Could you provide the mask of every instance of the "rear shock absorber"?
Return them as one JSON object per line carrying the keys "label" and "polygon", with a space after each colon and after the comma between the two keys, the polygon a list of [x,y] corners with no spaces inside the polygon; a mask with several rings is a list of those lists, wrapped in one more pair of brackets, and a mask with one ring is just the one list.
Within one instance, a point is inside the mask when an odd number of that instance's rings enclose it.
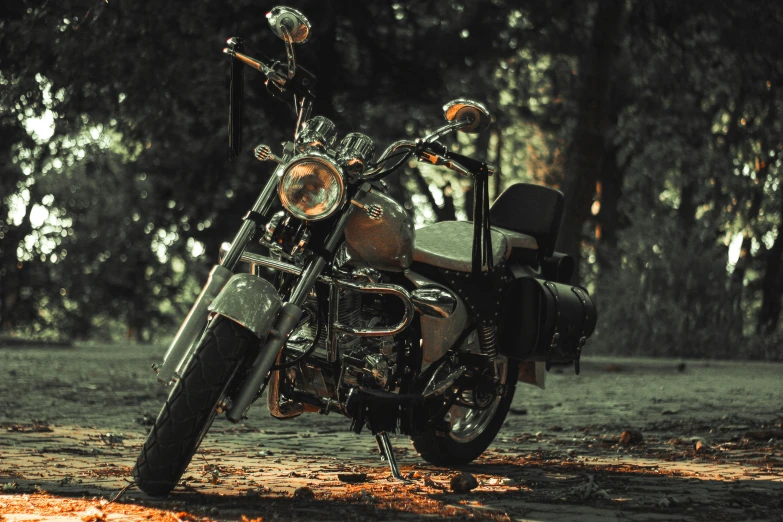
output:
{"label": "rear shock absorber", "polygon": [[497,356],[497,326],[486,321],[481,323],[477,329],[481,353],[485,355],[491,361],[495,360]]}

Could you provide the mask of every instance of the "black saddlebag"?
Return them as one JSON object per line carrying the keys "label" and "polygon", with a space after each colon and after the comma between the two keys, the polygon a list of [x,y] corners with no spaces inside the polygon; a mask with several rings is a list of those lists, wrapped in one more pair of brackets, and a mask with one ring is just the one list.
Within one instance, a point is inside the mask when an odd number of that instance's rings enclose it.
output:
{"label": "black saddlebag", "polygon": [[530,277],[522,277],[512,282],[505,296],[504,325],[501,331],[500,352],[512,359],[528,361],[546,361],[548,370],[550,363],[575,363],[578,374],[578,361],[586,341],[594,331],[597,315],[594,303],[584,288]]}

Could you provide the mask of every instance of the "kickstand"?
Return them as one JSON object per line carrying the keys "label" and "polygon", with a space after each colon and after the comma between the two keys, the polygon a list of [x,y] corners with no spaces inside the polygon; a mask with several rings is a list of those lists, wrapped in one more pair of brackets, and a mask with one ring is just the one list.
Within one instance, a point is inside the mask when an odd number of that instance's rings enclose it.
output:
{"label": "kickstand", "polygon": [[401,473],[394,455],[392,446],[387,433],[385,432],[378,432],[375,436],[377,442],[380,450],[389,465],[391,469],[391,473],[393,478],[400,481],[407,482]]}

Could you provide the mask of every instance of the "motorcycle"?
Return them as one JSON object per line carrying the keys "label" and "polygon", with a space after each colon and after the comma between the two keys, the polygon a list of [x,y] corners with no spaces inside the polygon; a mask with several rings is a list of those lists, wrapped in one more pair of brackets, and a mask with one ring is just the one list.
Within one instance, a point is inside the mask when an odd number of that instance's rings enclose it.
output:
{"label": "motorcycle", "polygon": [[[394,478],[403,480],[387,434],[398,432],[409,436],[421,457],[434,465],[451,466],[469,463],[485,451],[502,426],[519,381],[543,387],[545,371],[553,364],[573,363],[577,372],[583,347],[595,328],[596,309],[585,288],[570,285],[574,259],[554,251],[563,207],[563,193],[547,187],[521,183],[507,188],[490,207],[487,186],[494,168],[483,162],[451,151],[438,140],[454,132],[480,133],[492,122],[488,109],[476,101],[457,98],[444,106],[446,124],[421,139],[395,141],[374,160],[375,143],[366,135],[353,132],[337,143],[335,123],[321,116],[310,117],[317,78],[295,61],[294,45],[307,41],[312,28],[304,15],[291,7],[275,7],[267,16],[272,31],[285,42],[286,61],[262,60],[246,55],[241,38],[230,38],[224,51],[231,59],[229,143],[233,156],[240,152],[243,70],[248,66],[265,74],[267,90],[278,99],[293,100],[296,116],[294,137],[278,156],[265,144],[254,148],[256,159],[278,164],[232,242],[222,246],[219,260],[159,365],[153,365],[159,381],[173,387],[144,444],[133,471],[137,486],[150,495],[166,495],[176,486],[217,414],[223,414],[232,422],[240,422],[265,390],[270,416],[286,420],[309,412],[345,414],[357,434],[366,427],[375,437]],[[474,179],[473,222],[441,222],[415,230],[407,210],[387,195],[382,179],[413,158],[446,168]],[[258,230],[265,254],[250,249]],[[234,272],[241,261],[249,265],[249,272]]]}

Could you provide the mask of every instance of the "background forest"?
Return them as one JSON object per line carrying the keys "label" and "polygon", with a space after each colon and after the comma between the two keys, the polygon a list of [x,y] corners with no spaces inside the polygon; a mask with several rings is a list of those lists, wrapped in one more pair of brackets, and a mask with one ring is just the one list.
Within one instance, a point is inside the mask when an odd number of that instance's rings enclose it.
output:
{"label": "background forest", "polygon": [[[594,293],[601,313],[591,352],[684,356],[781,358],[781,297],[783,293],[783,192],[780,156],[783,152],[783,4],[774,1],[584,0],[427,1],[289,0],[314,24],[311,42],[297,48],[299,61],[319,77],[316,111],[334,120],[341,132],[364,131],[383,146],[395,139],[417,136],[440,125],[444,102],[463,95],[485,102],[497,119],[489,132],[475,138],[460,135],[453,146],[499,165],[502,174],[491,182],[491,196],[522,180],[559,187],[567,196],[559,250],[580,255],[580,278]],[[247,71],[243,156],[229,163],[227,133],[229,64],[221,50],[228,36],[244,36],[250,55],[284,56],[283,44],[269,31],[264,14],[276,3],[263,0],[152,2],[144,0],[18,0],[4,3],[0,20],[0,335],[161,341],[170,335],[197,293],[223,241],[229,240],[272,169],[252,159],[252,146],[262,142],[277,146],[294,129],[288,109],[268,97],[260,74]],[[404,201],[420,224],[469,216],[470,183],[441,169],[408,166],[393,181],[394,196]]]}

